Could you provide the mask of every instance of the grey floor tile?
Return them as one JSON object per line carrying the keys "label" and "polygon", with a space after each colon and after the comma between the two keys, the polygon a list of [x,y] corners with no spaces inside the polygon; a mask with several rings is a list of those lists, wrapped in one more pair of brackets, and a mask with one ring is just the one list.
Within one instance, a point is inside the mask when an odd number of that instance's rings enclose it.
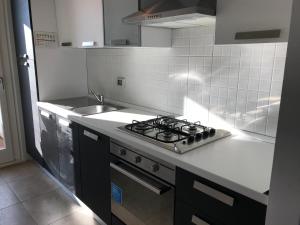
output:
{"label": "grey floor tile", "polygon": [[35,198],[30,199],[22,203],[25,208],[38,224],[42,225],[51,223],[68,215],[81,208],[76,202],[64,193],[60,188],[56,190],[48,193]]}
{"label": "grey floor tile", "polygon": [[1,174],[2,178],[7,182],[10,182],[27,177],[37,174],[43,173],[42,171],[36,163],[32,161],[27,161],[27,162],[15,165],[14,165],[1,169]]}
{"label": "grey floor tile", "polygon": [[1,185],[6,183],[4,179],[1,174],[1,169],[0,172],[0,185]]}
{"label": "grey floor tile", "polygon": [[44,174],[35,174],[37,175],[27,177],[22,179],[18,179],[15,181],[8,183],[10,187],[14,192],[18,198],[22,201],[41,195],[54,190],[54,189],[58,188],[58,186],[48,175]]}
{"label": "grey floor tile", "polygon": [[15,204],[19,202],[18,198],[16,196],[13,192],[8,186],[7,184],[3,184],[1,185],[0,186],[0,209],[2,209]]}
{"label": "grey floor tile", "polygon": [[28,213],[22,205],[23,204],[16,204],[18,205],[14,205],[1,210],[0,211],[0,225],[38,225]]}
{"label": "grey floor tile", "polygon": [[94,218],[92,213],[84,212],[83,210],[79,210],[74,213],[63,218],[51,224],[52,225],[104,225],[104,223],[102,224],[98,223]]}

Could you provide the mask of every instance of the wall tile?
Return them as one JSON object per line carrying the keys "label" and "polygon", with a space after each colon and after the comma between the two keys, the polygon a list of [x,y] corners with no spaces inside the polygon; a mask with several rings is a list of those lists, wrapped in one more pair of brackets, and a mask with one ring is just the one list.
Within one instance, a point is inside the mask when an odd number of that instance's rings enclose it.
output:
{"label": "wall tile", "polygon": [[[254,44],[238,45],[214,45],[214,27],[192,27],[194,28],[173,29],[172,49],[158,48],[143,48],[107,49],[87,50],[88,82],[90,86],[110,98],[148,107],[154,108],[172,113],[183,114],[191,120],[200,120],[204,123],[216,120],[221,120],[237,128],[271,136],[276,136],[282,85],[287,47],[287,43]],[[118,76],[126,77],[125,87],[121,88],[116,85],[116,80]]]}

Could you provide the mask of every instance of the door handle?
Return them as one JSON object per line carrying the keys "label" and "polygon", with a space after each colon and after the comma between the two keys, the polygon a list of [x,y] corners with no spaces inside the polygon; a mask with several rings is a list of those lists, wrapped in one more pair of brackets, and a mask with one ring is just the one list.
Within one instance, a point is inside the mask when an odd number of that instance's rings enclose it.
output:
{"label": "door handle", "polygon": [[22,54],[24,55],[20,55],[19,58],[25,60],[29,60],[29,58],[28,54]]}
{"label": "door handle", "polygon": [[[121,167],[121,166],[111,162],[110,165],[110,167],[120,173],[129,178],[135,182],[141,185],[151,191],[158,195],[161,195],[167,191],[171,189],[170,187],[165,185],[161,185],[161,187],[158,187],[151,183],[151,179],[149,179],[145,180],[144,178],[137,176],[139,175],[134,174],[126,169],[127,168]],[[156,180],[155,182],[157,182]]]}
{"label": "door handle", "polygon": [[24,64],[23,65],[28,68],[30,67],[30,64],[28,62],[24,62]]}

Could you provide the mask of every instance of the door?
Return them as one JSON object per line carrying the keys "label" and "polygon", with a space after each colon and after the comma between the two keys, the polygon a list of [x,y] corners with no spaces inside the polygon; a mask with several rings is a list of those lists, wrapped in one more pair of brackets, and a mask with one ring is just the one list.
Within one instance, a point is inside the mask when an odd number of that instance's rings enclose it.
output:
{"label": "door", "polygon": [[37,104],[38,99],[36,74],[34,54],[33,40],[32,33],[32,26],[30,14],[30,4],[28,0],[11,0],[12,13],[13,17],[13,24],[15,40],[16,50],[16,55],[18,59],[18,69],[22,104],[24,127],[25,131],[26,145],[27,151],[31,156],[41,162],[40,138],[38,109]]}
{"label": "door", "polygon": [[4,75],[2,63],[1,52],[0,53],[0,165],[14,160],[14,156],[10,143],[10,135],[9,137],[10,131],[9,129],[7,104],[6,100],[7,98],[5,91],[4,84]]}

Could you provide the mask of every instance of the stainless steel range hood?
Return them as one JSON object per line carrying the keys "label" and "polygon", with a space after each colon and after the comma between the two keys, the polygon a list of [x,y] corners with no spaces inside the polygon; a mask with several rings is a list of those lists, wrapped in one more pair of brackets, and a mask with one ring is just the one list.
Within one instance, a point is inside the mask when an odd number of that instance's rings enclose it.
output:
{"label": "stainless steel range hood", "polygon": [[144,7],[142,4],[140,11],[128,16],[123,19],[123,22],[130,24],[136,24],[144,26],[160,27],[171,28],[179,28],[197,26],[207,26],[212,24],[215,22],[216,8],[216,0],[157,0],[151,4]]}

